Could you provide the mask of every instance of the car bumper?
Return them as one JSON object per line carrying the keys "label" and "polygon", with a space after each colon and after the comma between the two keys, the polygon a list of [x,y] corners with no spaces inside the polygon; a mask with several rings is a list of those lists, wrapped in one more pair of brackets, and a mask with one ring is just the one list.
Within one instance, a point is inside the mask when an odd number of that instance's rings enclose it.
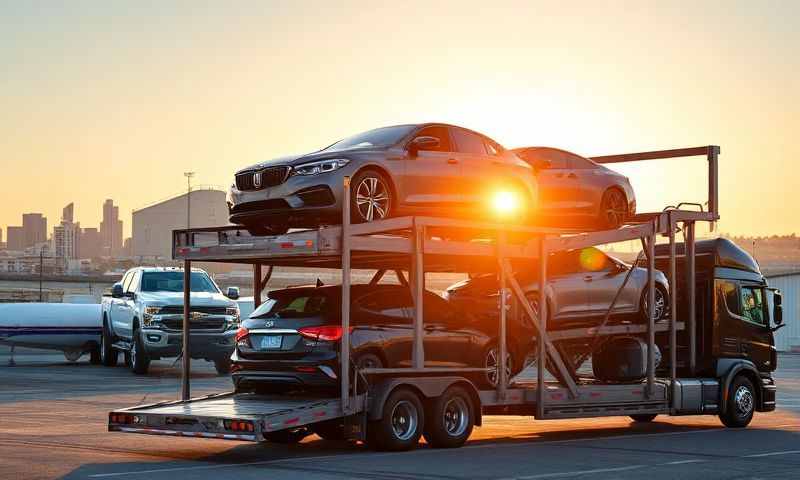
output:
{"label": "car bumper", "polygon": [[285,182],[276,186],[250,191],[240,191],[232,184],[227,196],[227,203],[229,211],[229,220],[234,224],[260,223],[271,220],[294,227],[313,227],[321,222],[330,221],[340,222],[342,204],[344,176],[353,176],[357,167],[352,163],[335,171],[311,176],[290,175]]}
{"label": "car bumper", "polygon": [[334,388],[338,386],[338,358],[336,352],[322,352],[316,353],[302,359],[288,359],[260,360],[244,359],[235,351],[232,356],[232,379],[237,390],[243,390],[264,389],[274,391],[302,389],[323,389]]}
{"label": "car bumper", "polygon": [[[230,357],[234,350],[236,329],[223,332],[215,332],[211,333],[203,332],[190,333],[189,349],[191,358],[211,360],[226,358]],[[149,356],[154,359],[176,357],[182,354],[183,333],[162,330],[144,328],[141,332],[144,347]]]}

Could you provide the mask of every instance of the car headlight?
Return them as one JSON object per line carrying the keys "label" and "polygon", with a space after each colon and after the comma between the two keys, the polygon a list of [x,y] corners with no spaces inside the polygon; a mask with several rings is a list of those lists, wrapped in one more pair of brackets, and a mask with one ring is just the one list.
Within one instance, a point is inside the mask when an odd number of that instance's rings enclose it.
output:
{"label": "car headlight", "polygon": [[341,158],[329,159],[302,164],[294,167],[292,173],[295,175],[299,175],[308,176],[331,172],[347,165],[350,161],[349,159]]}

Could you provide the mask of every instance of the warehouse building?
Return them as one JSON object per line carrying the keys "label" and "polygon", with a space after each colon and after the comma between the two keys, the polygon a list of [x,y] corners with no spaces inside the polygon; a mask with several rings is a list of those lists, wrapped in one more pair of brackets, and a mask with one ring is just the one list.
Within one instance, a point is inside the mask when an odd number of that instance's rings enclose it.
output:
{"label": "warehouse building", "polygon": [[784,322],[785,326],[775,332],[775,344],[778,351],[788,352],[788,351],[800,353],[800,302],[797,301],[800,297],[800,271],[796,272],[768,276],[767,279],[770,286],[781,290],[782,294]]}

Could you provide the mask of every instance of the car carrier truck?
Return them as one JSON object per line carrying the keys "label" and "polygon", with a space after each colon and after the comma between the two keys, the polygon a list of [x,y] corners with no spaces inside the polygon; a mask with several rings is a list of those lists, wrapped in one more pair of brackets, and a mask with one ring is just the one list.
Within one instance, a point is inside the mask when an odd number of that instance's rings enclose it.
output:
{"label": "car carrier truck", "polygon": [[[704,147],[593,158],[595,162],[609,163],[692,156],[703,156],[708,162],[708,207],[681,205],[653,213],[638,214],[619,229],[590,232],[426,217],[401,217],[351,225],[346,199],[342,225],[292,232],[275,236],[251,236],[243,228],[231,227],[186,229],[173,232],[173,254],[189,273],[193,261],[253,264],[256,305],[273,267],[280,266],[341,269],[342,279],[340,373],[340,391],[338,396],[261,394],[232,391],[191,399],[187,371],[191,355],[184,354],[183,399],[116,410],[109,413],[109,431],[257,441],[294,442],[313,431],[324,437],[342,436],[366,441],[371,447],[382,450],[405,450],[415,447],[422,434],[433,448],[462,446],[484,415],[530,415],[537,420],[629,415],[636,421],[650,421],[658,415],[718,415],[727,427],[745,427],[756,411],[774,411],[776,387],[770,373],[776,368],[772,331],[782,326],[781,293],[769,289],[754,260],[728,241],[695,242],[695,223],[718,221],[717,166],[719,147]],[[505,368],[498,368],[498,385],[492,390],[480,388],[469,379],[486,369],[425,367],[423,297],[426,272],[498,272],[501,292],[497,327],[500,358],[505,358],[508,315],[527,315],[536,325],[536,381],[509,381]],[[512,265],[544,258],[551,252],[639,239],[642,243],[649,284],[649,321],[643,324],[611,324],[606,320],[590,328],[548,331],[545,293],[543,288],[536,309],[518,284]],[[349,344],[349,294],[351,269],[374,269],[374,284],[390,272],[411,289],[414,300],[412,367],[352,369]],[[669,317],[656,323],[653,311],[654,274],[657,266],[669,276]],[[587,376],[577,370],[590,357],[598,375]],[[547,281],[547,261],[537,261],[540,285]],[[655,246],[659,234],[670,239],[667,244]],[[183,322],[184,340],[190,335],[189,322]],[[189,318],[188,277],[185,310]]]}

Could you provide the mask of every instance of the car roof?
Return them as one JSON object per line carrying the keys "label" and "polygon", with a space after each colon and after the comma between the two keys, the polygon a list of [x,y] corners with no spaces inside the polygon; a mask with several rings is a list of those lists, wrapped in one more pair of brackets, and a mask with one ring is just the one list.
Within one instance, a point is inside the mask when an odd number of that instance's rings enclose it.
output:
{"label": "car roof", "polygon": [[526,147],[519,147],[511,149],[515,154],[525,151],[534,150],[538,150],[555,151],[560,152],[579,157],[588,161],[598,167],[604,167],[601,165],[589,158],[571,151],[554,147],[542,146],[528,146]]}
{"label": "car roof", "polygon": [[[182,272],[184,271],[183,267],[156,266],[142,266],[133,268],[130,270],[138,270],[144,272]],[[206,273],[203,269],[197,268],[192,268],[191,272]]]}

